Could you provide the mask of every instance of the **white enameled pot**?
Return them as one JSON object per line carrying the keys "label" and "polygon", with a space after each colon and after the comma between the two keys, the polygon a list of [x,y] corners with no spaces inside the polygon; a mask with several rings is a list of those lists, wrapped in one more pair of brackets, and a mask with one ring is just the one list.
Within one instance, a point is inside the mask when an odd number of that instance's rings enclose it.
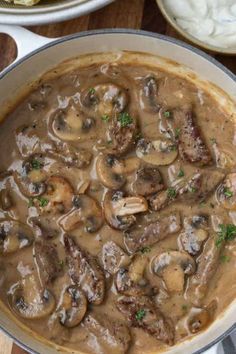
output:
{"label": "white enameled pot", "polygon": [[[158,59],[152,58],[152,62],[167,70],[177,73],[194,81],[199,85],[209,90],[217,99],[220,104],[231,111],[232,115],[235,115],[236,85],[236,77],[222,65],[206,54],[184,43],[168,37],[141,31],[120,29],[85,32],[58,39],[49,39],[34,34],[22,28],[0,25],[0,32],[8,33],[15,39],[18,46],[18,57],[14,63],[0,74],[0,104],[2,112],[23,90],[43,74],[64,61],[84,54],[116,52],[118,59],[122,50],[134,52],[147,53],[156,57],[162,56]],[[168,349],[165,353],[172,354],[184,354],[201,353],[216,354],[217,343],[230,333],[236,326],[236,301],[228,307],[223,315],[219,318],[205,331],[193,338]],[[19,323],[15,321],[9,311],[0,305],[0,327],[20,345],[32,353],[49,354],[64,352],[71,353],[71,350],[52,345],[28,330],[22,328]]]}

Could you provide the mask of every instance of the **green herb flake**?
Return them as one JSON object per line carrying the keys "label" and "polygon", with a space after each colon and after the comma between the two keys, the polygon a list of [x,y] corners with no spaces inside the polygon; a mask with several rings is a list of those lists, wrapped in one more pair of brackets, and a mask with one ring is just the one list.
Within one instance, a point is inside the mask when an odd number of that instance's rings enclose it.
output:
{"label": "green herb flake", "polygon": [[104,114],[104,115],[101,116],[102,121],[107,122],[111,119],[110,118],[109,115]]}
{"label": "green herb flake", "polygon": [[191,193],[194,193],[198,190],[194,187],[190,187],[189,190]]}
{"label": "green herb flake", "polygon": [[59,266],[63,269],[65,265],[65,264],[64,260],[60,260],[59,262]]}
{"label": "green herb flake", "polygon": [[227,198],[231,198],[233,196],[233,192],[227,187],[225,187],[224,186],[223,193]]}
{"label": "green herb flake", "polygon": [[48,205],[49,201],[48,199],[42,197],[38,197],[37,200],[39,201],[39,205],[40,207],[44,207]]}
{"label": "green herb flake", "polygon": [[180,169],[178,175],[176,176],[180,178],[183,177],[185,175],[183,170],[181,169]]}
{"label": "green herb flake", "polygon": [[203,202],[200,202],[199,206],[201,207],[205,207],[207,205],[205,201],[201,201]]}
{"label": "green herb flake", "polygon": [[236,226],[232,224],[226,224],[228,225],[220,224],[219,227],[220,231],[217,232],[217,235],[218,237],[216,241],[216,246],[219,247],[221,246],[224,241],[230,241],[235,239],[236,237]]}
{"label": "green herb flake", "polygon": [[135,315],[135,317],[137,321],[141,321],[145,316],[146,313],[144,309],[141,309],[137,311]]}
{"label": "green herb flake", "polygon": [[91,94],[95,94],[95,89],[93,87],[89,89],[89,93]]}
{"label": "green herb flake", "polygon": [[112,143],[112,140],[108,140],[107,143],[109,145],[113,144]]}
{"label": "green herb flake", "polygon": [[151,251],[151,248],[146,246],[146,247],[141,248],[140,251],[143,255],[144,254],[147,253]]}
{"label": "green herb flake", "polygon": [[129,114],[130,113],[124,112],[122,114],[121,112],[118,116],[118,121],[119,121],[122,128],[126,127],[131,124],[133,123],[133,119],[132,118]]}
{"label": "green herb flake", "polygon": [[38,159],[33,159],[31,163],[32,169],[36,170],[40,170],[42,166],[40,162],[41,161],[36,160]]}
{"label": "green herb flake", "polygon": [[163,114],[165,118],[170,118],[171,116],[171,112],[169,111],[165,111],[164,114]]}
{"label": "green herb flake", "polygon": [[188,309],[188,306],[185,304],[182,305],[182,309],[185,313]]}
{"label": "green herb flake", "polygon": [[216,139],[214,138],[210,138],[210,141],[212,145],[216,144]]}
{"label": "green herb flake", "polygon": [[171,187],[167,189],[167,196],[172,199],[174,199],[176,197],[177,193],[175,189]]}
{"label": "green herb flake", "polygon": [[179,138],[179,137],[181,130],[180,128],[176,128],[175,131],[175,137],[176,139]]}
{"label": "green herb flake", "polygon": [[226,255],[222,255],[220,258],[220,261],[223,263],[228,263],[230,261],[230,257]]}

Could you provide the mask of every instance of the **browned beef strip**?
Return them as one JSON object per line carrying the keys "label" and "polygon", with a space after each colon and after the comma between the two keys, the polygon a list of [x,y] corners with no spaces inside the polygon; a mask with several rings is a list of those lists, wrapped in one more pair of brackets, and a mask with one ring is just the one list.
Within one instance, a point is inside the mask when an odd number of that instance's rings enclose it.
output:
{"label": "browned beef strip", "polygon": [[203,250],[201,254],[197,260],[197,269],[196,273],[189,278],[188,286],[187,287],[185,297],[190,301],[196,306],[201,306],[202,302],[206,295],[209,285],[210,281],[216,272],[219,261],[219,257],[222,246],[216,246],[216,241],[215,237],[211,236],[206,242],[204,246]]}
{"label": "browned beef strip", "polygon": [[103,246],[100,258],[101,258],[101,262],[104,269],[106,271],[111,274],[116,274],[120,267],[128,265],[130,262],[129,256],[125,253],[123,249],[114,242],[112,241],[107,241]]}
{"label": "browned beef strip", "polygon": [[52,245],[47,243],[48,242],[41,240],[43,241],[36,241],[34,245],[34,251],[35,261],[37,265],[39,272],[40,277],[42,282],[46,285],[55,280],[60,273],[61,271],[60,261],[59,260],[56,248]]}
{"label": "browned beef strip", "polygon": [[133,327],[141,328],[148,333],[153,336],[158,340],[165,342],[167,344],[172,345],[174,342],[174,328],[172,324],[169,320],[165,319],[163,315],[155,305],[151,298],[147,296],[131,297],[133,296],[126,296],[118,299],[117,307],[126,317]]}
{"label": "browned beef strip", "polygon": [[104,352],[108,353],[121,354],[125,354],[129,348],[131,340],[130,332],[127,326],[122,322],[112,319],[109,315],[105,314],[98,314],[93,312],[87,316],[84,321],[84,325],[89,331],[91,334],[95,335]]}
{"label": "browned beef strip", "polygon": [[169,193],[170,188],[157,194],[156,194],[149,199],[150,205],[153,210],[158,211],[170,204],[174,201],[180,201],[186,203],[192,203],[204,201],[216,188],[224,178],[224,174],[217,170],[199,170],[199,172],[196,172],[184,185],[180,186],[177,185],[174,189],[175,191],[175,195]]}
{"label": "browned beef strip", "polygon": [[171,214],[163,217],[159,220],[152,223],[140,230],[140,229],[135,228],[125,233],[125,244],[129,252],[133,253],[143,248],[144,247],[151,246],[156,243],[160,241],[169,235],[178,232],[181,228],[181,222],[180,215],[178,212],[174,212]]}
{"label": "browned beef strip", "polygon": [[195,163],[201,166],[209,164],[212,160],[212,158],[209,149],[205,143],[199,128],[194,120],[194,116],[192,111],[190,107],[184,107],[179,109],[175,109],[173,112],[173,122],[175,129],[177,139],[179,143],[179,152],[182,159],[187,162],[191,163]]}
{"label": "browned beef strip", "polygon": [[70,236],[64,235],[65,250],[67,255],[67,260],[69,267],[69,274],[74,283],[76,283],[84,292],[87,297],[88,301],[96,305],[101,304],[104,298],[105,292],[105,280],[104,275],[95,258],[89,254],[81,250],[81,249]]}

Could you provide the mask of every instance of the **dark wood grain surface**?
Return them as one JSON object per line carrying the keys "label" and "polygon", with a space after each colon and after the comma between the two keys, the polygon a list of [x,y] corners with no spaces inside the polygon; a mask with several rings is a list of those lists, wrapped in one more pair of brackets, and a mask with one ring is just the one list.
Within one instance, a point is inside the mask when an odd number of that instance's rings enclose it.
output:
{"label": "dark wood grain surface", "polygon": [[[155,0],[116,0],[115,2],[108,6],[89,15],[76,19],[57,24],[30,27],[29,29],[38,34],[50,37],[58,37],[89,29],[114,28],[129,28],[140,29],[168,35],[177,38],[182,39],[180,35],[168,24],[161,14],[156,4]],[[1,70],[13,61],[16,56],[16,47],[14,41],[6,35],[0,34],[0,70]],[[216,55],[209,53],[236,74],[236,56],[228,56]],[[26,353],[15,345],[13,345],[12,350],[5,351],[0,353],[7,354],[22,354]]]}

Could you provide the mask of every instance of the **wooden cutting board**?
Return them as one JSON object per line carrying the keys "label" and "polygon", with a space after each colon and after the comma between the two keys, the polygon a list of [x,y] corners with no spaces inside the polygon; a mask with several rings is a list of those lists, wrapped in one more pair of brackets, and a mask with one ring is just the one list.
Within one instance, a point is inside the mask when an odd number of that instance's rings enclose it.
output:
{"label": "wooden cutting board", "polygon": [[[93,13],[74,20],[67,21],[62,23],[43,26],[39,26],[31,27],[30,30],[41,35],[52,37],[58,37],[86,30],[108,28],[126,28],[141,29],[158,33],[165,34],[181,39],[181,37],[168,25],[158,9],[155,0],[116,0],[114,3],[104,8]],[[0,34],[0,71],[14,60],[16,53],[16,46],[11,38]],[[2,334],[0,334],[0,354],[24,354],[27,353],[12,343],[12,341]],[[220,61],[232,71],[236,74],[236,57],[234,56],[228,57],[219,55],[215,55],[216,59]]]}

